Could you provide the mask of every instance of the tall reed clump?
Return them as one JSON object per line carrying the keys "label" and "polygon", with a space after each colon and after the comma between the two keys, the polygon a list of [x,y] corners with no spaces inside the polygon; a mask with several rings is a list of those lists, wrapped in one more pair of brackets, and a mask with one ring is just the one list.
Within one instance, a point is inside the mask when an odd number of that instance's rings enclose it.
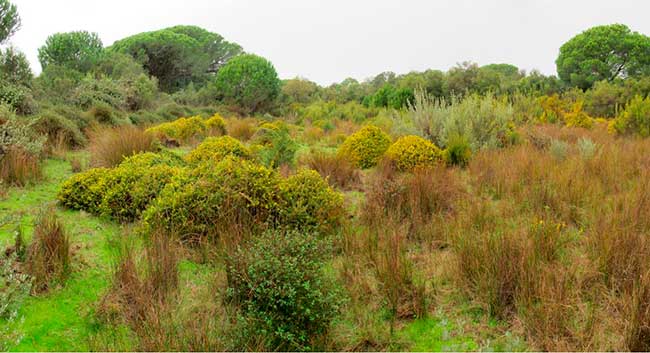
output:
{"label": "tall reed clump", "polygon": [[39,215],[35,223],[33,239],[28,249],[26,261],[26,271],[33,279],[32,291],[36,293],[44,292],[56,285],[63,284],[71,272],[71,254],[69,237],[62,223],[57,216],[54,208],[45,208]]}
{"label": "tall reed clump", "polygon": [[441,224],[443,220],[453,212],[457,202],[463,198],[465,191],[459,180],[458,171],[444,168],[440,166],[418,169],[411,173],[399,173],[391,161],[385,159],[379,165],[368,183],[366,193],[366,200],[361,210],[361,219],[363,223],[372,227],[383,227],[383,222],[386,217],[396,215],[398,222],[405,222],[410,225],[408,231],[411,238],[429,239],[441,242],[445,242],[444,235],[439,233],[445,229]]}
{"label": "tall reed clump", "polygon": [[137,127],[127,125],[123,126],[110,128],[101,128],[91,133],[89,150],[91,154],[90,162],[93,167],[104,167],[109,168],[120,164],[125,158],[141,152],[152,151],[157,150],[154,141],[154,136]]}
{"label": "tall reed clump", "polygon": [[182,337],[176,330],[173,316],[179,283],[178,256],[178,250],[173,240],[169,237],[160,232],[153,232],[145,242],[144,258],[137,258],[135,250],[129,245],[123,244],[113,275],[112,284],[100,302],[97,311],[97,315],[100,320],[109,324],[126,324],[133,330],[138,339],[137,348],[143,350],[154,350],[183,349],[181,343]]}
{"label": "tall reed clump", "polygon": [[371,230],[365,235],[368,239],[368,256],[374,270],[380,291],[388,305],[392,330],[397,319],[404,318],[420,318],[426,315],[427,307],[424,283],[415,277],[415,269],[413,261],[408,257],[408,224],[400,224],[394,220],[389,220],[384,228]]}
{"label": "tall reed clump", "polygon": [[25,151],[19,148],[11,148],[2,155],[0,155],[0,181],[11,185],[24,186],[30,182],[40,179],[42,176],[42,171],[40,158],[36,155]]}
{"label": "tall reed clump", "polygon": [[357,188],[361,186],[361,175],[360,170],[355,167],[353,163],[343,156],[335,153],[328,153],[321,151],[314,151],[304,158],[302,162],[312,169],[317,171],[322,177],[326,179],[331,186],[340,188],[344,190],[349,190]]}
{"label": "tall reed clump", "polygon": [[[41,161],[40,159],[43,154],[46,137],[40,135],[36,132],[33,122],[29,122],[24,119],[17,119],[10,111],[8,120],[0,122],[0,182],[4,184],[22,186],[33,180],[40,178],[41,174]],[[0,110],[5,109],[0,104]]]}

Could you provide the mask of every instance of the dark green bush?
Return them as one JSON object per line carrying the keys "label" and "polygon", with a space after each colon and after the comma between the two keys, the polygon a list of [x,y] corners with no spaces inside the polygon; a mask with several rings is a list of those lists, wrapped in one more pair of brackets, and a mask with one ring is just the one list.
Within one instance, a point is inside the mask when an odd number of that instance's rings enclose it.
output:
{"label": "dark green bush", "polygon": [[227,274],[228,282],[227,299],[240,310],[242,319],[239,333],[237,337],[235,350],[250,350],[259,342],[264,342],[264,350],[302,351],[323,349],[319,343],[328,332],[331,323],[338,315],[342,296],[332,279],[323,273],[324,260],[329,252],[326,247],[312,236],[296,232],[269,231],[255,239],[249,247],[239,249],[228,259]]}
{"label": "dark green bush", "polygon": [[62,142],[68,146],[73,148],[85,146],[88,142],[86,137],[74,122],[52,110],[45,110],[36,116],[34,124],[34,130],[48,137],[48,142],[52,145]]}
{"label": "dark green bush", "polygon": [[[284,165],[293,166],[295,163],[295,155],[299,146],[291,137],[286,127],[284,127],[277,130],[268,130],[265,138],[268,138],[268,143],[259,150],[258,154],[263,164],[272,168],[276,168]],[[261,128],[256,134],[260,133],[263,129]]]}

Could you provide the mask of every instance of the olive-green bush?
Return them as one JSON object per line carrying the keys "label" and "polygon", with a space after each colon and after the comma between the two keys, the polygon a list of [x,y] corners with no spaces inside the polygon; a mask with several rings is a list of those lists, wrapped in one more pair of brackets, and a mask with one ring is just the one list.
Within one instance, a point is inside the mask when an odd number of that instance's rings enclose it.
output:
{"label": "olive-green bush", "polygon": [[145,233],[154,227],[188,240],[206,237],[215,238],[221,233],[238,227],[257,228],[273,222],[281,202],[279,190],[280,178],[277,172],[250,161],[228,156],[222,160],[200,164],[193,169],[175,176],[163,190],[160,195],[143,214],[143,225]]}
{"label": "olive-green bush", "polygon": [[100,213],[121,221],[132,221],[137,219],[141,213],[149,204],[171,180],[173,176],[182,172],[182,160],[174,158],[171,154],[164,155],[149,152],[137,154],[127,158],[117,167],[107,173],[103,183],[103,195],[100,207]]}
{"label": "olive-green bush", "polygon": [[344,216],[343,198],[341,194],[333,190],[325,180],[315,170],[302,170],[282,181],[280,187],[283,203],[280,209],[280,225],[284,227],[315,232],[322,234],[327,234],[337,229],[343,220]]}

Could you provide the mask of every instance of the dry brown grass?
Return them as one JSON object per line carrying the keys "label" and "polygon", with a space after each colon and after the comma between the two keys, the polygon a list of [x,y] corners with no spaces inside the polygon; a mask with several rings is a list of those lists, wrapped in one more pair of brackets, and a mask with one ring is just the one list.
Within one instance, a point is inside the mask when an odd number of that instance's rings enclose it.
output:
{"label": "dry brown grass", "polygon": [[93,167],[113,167],[119,164],[125,158],[140,152],[155,151],[154,136],[141,129],[133,126],[121,126],[119,127],[110,127],[98,128],[90,133],[90,141],[89,150],[91,155],[90,162]]}
{"label": "dry brown grass", "polygon": [[17,148],[11,148],[2,156],[0,156],[0,180],[6,184],[20,186],[24,186],[30,182],[40,179],[42,176],[41,162],[39,157]]}
{"label": "dry brown grass", "polygon": [[226,129],[229,135],[242,141],[247,141],[251,139],[257,130],[257,121],[252,118],[230,118],[226,120]]}
{"label": "dry brown grass", "polygon": [[35,293],[45,292],[53,286],[63,284],[70,273],[71,252],[69,238],[62,223],[58,218],[53,208],[45,208],[39,215],[35,224],[34,231],[34,236],[27,252],[26,264],[26,272],[33,278],[32,291]]}
{"label": "dry brown grass", "polygon": [[318,151],[307,155],[302,162],[310,168],[316,170],[322,177],[326,178],[329,184],[333,187],[337,187],[346,190],[351,190],[361,188],[361,171],[354,166],[349,160],[335,153],[329,153]]}
{"label": "dry brown grass", "polygon": [[390,161],[384,160],[377,168],[375,172],[370,178],[366,186],[366,200],[361,210],[361,219],[363,223],[375,228],[381,228],[386,217],[397,216],[400,222],[407,222],[409,226],[409,238],[424,239],[442,244],[446,242],[445,228],[440,225],[451,217],[458,202],[464,198],[466,192],[459,178],[459,171],[454,169],[447,169],[441,166],[417,170],[413,173],[398,173]]}

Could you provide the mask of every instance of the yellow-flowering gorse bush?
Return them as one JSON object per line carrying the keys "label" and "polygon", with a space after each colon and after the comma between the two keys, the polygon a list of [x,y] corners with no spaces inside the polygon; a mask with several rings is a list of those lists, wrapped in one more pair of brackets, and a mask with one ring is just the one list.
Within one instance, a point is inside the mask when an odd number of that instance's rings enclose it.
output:
{"label": "yellow-flowering gorse bush", "polygon": [[233,156],[247,159],[251,158],[252,152],[238,140],[229,136],[222,136],[220,137],[210,137],[206,139],[185,157],[188,162],[193,164],[197,164],[203,161],[217,161],[229,156]]}
{"label": "yellow-flowering gorse bush", "polygon": [[93,168],[81,173],[75,174],[63,183],[58,193],[57,198],[62,205],[69,208],[77,210],[84,210],[91,213],[99,213],[99,207],[101,203],[105,189],[104,185],[106,177],[111,171],[107,168]]}
{"label": "yellow-flowering gorse bush", "polygon": [[368,125],[348,137],[339,149],[339,153],[352,161],[357,166],[361,168],[369,168],[375,166],[389,146],[391,141],[389,136],[379,128],[375,126]]}
{"label": "yellow-flowering gorse bush", "polygon": [[400,171],[410,171],[418,167],[430,166],[434,164],[442,158],[442,153],[440,149],[431,142],[421,137],[413,135],[409,135],[400,138],[387,149],[386,155],[389,159],[393,160]]}

